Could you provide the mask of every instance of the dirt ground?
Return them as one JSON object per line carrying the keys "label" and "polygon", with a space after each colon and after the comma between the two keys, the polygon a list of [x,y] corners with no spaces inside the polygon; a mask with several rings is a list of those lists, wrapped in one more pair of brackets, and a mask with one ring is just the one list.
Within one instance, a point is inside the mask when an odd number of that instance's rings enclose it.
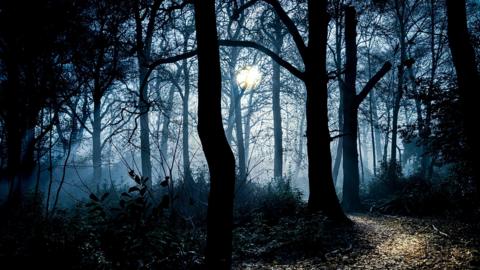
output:
{"label": "dirt ground", "polygon": [[480,225],[453,220],[426,218],[417,218],[369,214],[371,215],[351,215],[350,217],[354,224],[350,229],[339,230],[333,237],[342,238],[342,244],[334,246],[321,256],[306,258],[287,263],[274,260],[265,261],[259,260],[237,263],[234,269],[347,269],[480,269]]}

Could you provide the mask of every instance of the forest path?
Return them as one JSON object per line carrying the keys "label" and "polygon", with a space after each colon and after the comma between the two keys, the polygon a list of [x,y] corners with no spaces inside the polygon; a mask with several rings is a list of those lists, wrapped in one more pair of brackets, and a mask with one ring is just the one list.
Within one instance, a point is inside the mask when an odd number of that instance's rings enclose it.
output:
{"label": "forest path", "polygon": [[242,263],[234,269],[480,269],[480,254],[478,249],[480,245],[480,224],[473,225],[453,220],[377,215],[351,215],[350,218],[355,222],[353,228],[335,232],[337,238],[342,238],[337,246],[333,245],[331,250],[325,253],[323,257],[315,257],[301,260],[290,263],[279,263],[274,260],[269,262],[260,262]]}

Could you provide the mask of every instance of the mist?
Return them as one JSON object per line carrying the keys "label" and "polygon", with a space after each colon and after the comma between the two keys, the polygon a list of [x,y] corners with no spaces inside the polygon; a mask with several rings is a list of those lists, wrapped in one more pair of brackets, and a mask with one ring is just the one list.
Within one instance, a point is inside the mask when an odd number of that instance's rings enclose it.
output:
{"label": "mist", "polygon": [[[480,238],[475,233],[480,215],[475,90],[480,81],[480,12],[478,1],[420,0],[345,1],[341,0],[202,0],[185,1],[155,0],[129,1],[92,0],[78,1],[5,1],[0,2],[0,212],[6,222],[0,226],[0,257],[13,262],[24,256],[44,256],[46,267],[60,266],[69,269],[288,269],[319,268],[428,269],[434,260],[441,269],[477,268]],[[48,262],[48,257],[60,253],[71,261]],[[448,239],[458,239],[462,254],[454,253],[455,246]],[[411,248],[397,249],[401,241]],[[421,253],[434,245],[434,253]],[[419,236],[422,226],[430,229]]]}

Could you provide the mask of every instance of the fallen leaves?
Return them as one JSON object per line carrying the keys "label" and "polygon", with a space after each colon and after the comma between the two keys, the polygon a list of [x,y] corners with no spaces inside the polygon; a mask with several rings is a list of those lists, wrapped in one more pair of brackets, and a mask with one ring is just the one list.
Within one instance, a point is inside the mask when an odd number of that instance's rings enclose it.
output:
{"label": "fallen leaves", "polygon": [[[452,220],[446,220],[392,216],[357,215],[349,217],[356,223],[352,228],[343,228],[339,230],[327,230],[319,224],[319,228],[322,228],[322,249],[325,250],[322,255],[299,258],[292,261],[292,258],[265,260],[260,256],[250,261],[246,260],[236,265],[233,269],[278,269],[282,270],[293,269],[421,269],[480,269],[480,254],[478,250],[480,245],[479,224],[468,224]],[[248,249],[263,252],[267,249],[275,246],[274,250],[280,250],[289,244],[273,241],[277,235],[270,235],[271,240],[263,246],[250,245]],[[279,228],[269,228],[270,232],[275,232]],[[290,237],[295,237],[295,233],[290,233]]]}

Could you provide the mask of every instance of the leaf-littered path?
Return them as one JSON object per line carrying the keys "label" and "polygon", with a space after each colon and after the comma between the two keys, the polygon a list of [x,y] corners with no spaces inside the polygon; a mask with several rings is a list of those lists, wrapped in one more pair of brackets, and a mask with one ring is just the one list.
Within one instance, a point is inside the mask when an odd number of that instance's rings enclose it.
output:
{"label": "leaf-littered path", "polygon": [[312,257],[287,263],[282,263],[275,260],[266,262],[262,260],[238,263],[234,269],[363,269],[480,269],[480,224],[470,224],[454,220],[426,218],[418,218],[382,215],[350,215],[351,220],[355,223],[352,229],[339,233],[337,237],[347,238],[346,245],[333,248],[321,256]]}

